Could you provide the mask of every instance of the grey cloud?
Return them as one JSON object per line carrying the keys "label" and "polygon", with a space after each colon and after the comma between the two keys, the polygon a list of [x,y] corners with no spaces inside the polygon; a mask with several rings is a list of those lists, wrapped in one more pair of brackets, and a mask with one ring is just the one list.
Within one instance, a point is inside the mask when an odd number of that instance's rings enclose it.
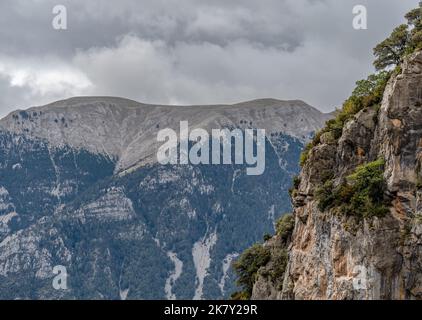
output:
{"label": "grey cloud", "polygon": [[[403,20],[403,14],[417,5],[418,0],[341,0],[236,0],[232,1],[214,0],[143,1],[129,0],[114,1],[96,0],[61,0],[68,10],[68,31],[56,31],[51,27],[52,9],[58,2],[53,0],[17,0],[0,2],[0,91],[0,116],[18,105],[41,104],[53,99],[82,94],[122,96],[150,103],[181,103],[192,104],[233,102],[262,97],[301,99],[326,111],[340,105],[350,92],[355,81],[371,72],[372,48]],[[369,30],[357,31],[352,28],[352,8],[356,3],[368,6]],[[10,83],[17,76],[12,67],[27,75],[19,86]],[[50,60],[54,61],[53,66],[58,73],[63,70],[61,80],[51,71]],[[58,84],[51,83],[57,78]]]}
{"label": "grey cloud", "polygon": [[25,105],[27,101],[26,100],[28,98],[27,93],[29,92],[24,89],[26,88],[12,87],[10,86],[8,78],[0,75],[0,110],[9,110],[16,109]]}
{"label": "grey cloud", "polygon": [[293,13],[292,1],[275,1],[271,0],[257,1],[228,1],[224,2],[187,0],[171,1],[148,1],[124,0],[119,1],[91,0],[65,0],[59,2],[67,7],[69,28],[64,34],[51,29],[52,8],[57,4],[57,0],[31,1],[15,0],[17,1],[3,1],[0,5],[1,25],[0,37],[6,44],[1,50],[15,54],[24,51],[39,54],[47,52],[66,55],[74,52],[75,48],[84,49],[94,46],[111,46],[116,37],[131,33],[148,40],[165,40],[168,44],[180,41],[195,42],[208,42],[223,45],[240,38],[267,46],[275,45],[290,48],[299,45],[301,36],[291,14],[283,17],[283,13]]}

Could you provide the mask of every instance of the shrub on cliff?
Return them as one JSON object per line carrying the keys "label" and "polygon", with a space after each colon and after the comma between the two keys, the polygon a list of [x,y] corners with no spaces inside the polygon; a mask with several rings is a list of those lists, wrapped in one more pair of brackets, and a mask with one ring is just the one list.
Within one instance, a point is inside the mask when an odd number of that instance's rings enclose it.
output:
{"label": "shrub on cliff", "polygon": [[378,108],[382,100],[383,94],[387,83],[394,71],[394,66],[398,67],[403,60],[405,56],[419,49],[422,49],[422,8],[415,8],[406,14],[407,24],[401,25],[394,30],[389,37],[377,45],[374,49],[374,54],[375,58],[374,65],[378,72],[371,75],[366,79],[358,81],[352,95],[346,100],[334,119],[327,121],[326,126],[316,134],[312,142],[307,145],[301,155],[300,160],[300,165],[303,166],[308,159],[311,149],[320,143],[320,137],[327,132],[331,133],[335,140],[340,138],[345,123],[361,110],[370,107]]}
{"label": "shrub on cliff", "polygon": [[242,292],[237,292],[232,295],[232,299],[238,299],[242,300],[251,298],[253,286],[256,276],[259,269],[267,264],[271,258],[271,254],[268,248],[266,248],[259,244],[255,244],[255,245],[248,249],[244,251],[237,261],[233,263],[233,267],[238,277],[237,280],[237,284],[242,288]]}
{"label": "shrub on cliff", "polygon": [[293,185],[289,190],[289,195],[292,197],[294,197],[299,187],[301,180],[299,176],[295,176],[294,178],[293,176]]}
{"label": "shrub on cliff", "polygon": [[344,103],[342,109],[338,111],[336,117],[326,122],[326,126],[316,134],[312,142],[307,145],[301,155],[300,160],[300,165],[303,166],[306,162],[309,156],[309,153],[311,149],[321,143],[321,136],[325,133],[330,133],[334,140],[337,141],[341,136],[344,124],[360,111],[366,108],[374,107],[374,108],[378,107],[382,100],[383,94],[388,81],[392,74],[392,71],[382,71],[371,75],[366,79],[360,80],[356,82],[356,86],[351,95]]}
{"label": "shrub on cliff", "polygon": [[370,218],[376,216],[380,217],[386,214],[388,210],[384,200],[384,193],[386,188],[384,178],[384,160],[380,159],[360,166],[356,169],[354,173],[347,177],[344,183],[337,187],[333,187],[333,181],[328,181],[317,190],[316,197],[319,202],[319,209],[323,211],[328,209],[332,209],[336,208],[340,213],[356,216],[363,218]]}
{"label": "shrub on cliff", "polygon": [[289,237],[290,237],[292,233],[294,228],[295,220],[292,214],[286,214],[279,218],[279,219],[276,224],[276,234],[282,238],[282,240],[287,241]]}
{"label": "shrub on cliff", "polygon": [[270,273],[269,275],[272,282],[276,285],[278,290],[281,290],[286,269],[288,262],[288,253],[286,249],[281,249],[276,253],[272,259],[272,268],[270,269]]}

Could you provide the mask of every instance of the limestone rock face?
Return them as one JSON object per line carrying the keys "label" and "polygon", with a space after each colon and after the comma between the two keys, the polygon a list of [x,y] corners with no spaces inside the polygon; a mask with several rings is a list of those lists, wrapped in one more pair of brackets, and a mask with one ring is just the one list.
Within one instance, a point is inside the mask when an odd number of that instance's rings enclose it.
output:
{"label": "limestone rock face", "polygon": [[[403,62],[401,74],[392,77],[386,88],[380,110],[363,110],[345,125],[341,138],[332,145],[328,139],[321,139],[322,143],[311,150],[309,158],[300,175],[300,184],[293,200],[294,206],[295,226],[289,250],[289,258],[282,289],[262,290],[266,285],[264,279],[258,279],[255,286],[253,299],[422,299],[422,293],[422,129],[422,52],[418,51]],[[330,210],[322,213],[315,198],[316,187],[326,172],[333,174],[337,183],[352,173],[358,164],[385,158],[384,177],[387,183],[386,195],[392,202],[386,217],[366,219],[357,223],[356,218],[336,214]]]}

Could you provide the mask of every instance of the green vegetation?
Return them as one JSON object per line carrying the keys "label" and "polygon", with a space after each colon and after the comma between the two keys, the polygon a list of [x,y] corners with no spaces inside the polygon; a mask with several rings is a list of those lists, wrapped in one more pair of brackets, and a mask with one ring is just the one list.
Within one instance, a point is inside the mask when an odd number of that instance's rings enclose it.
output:
{"label": "green vegetation", "polygon": [[242,288],[242,292],[237,292],[232,295],[232,299],[236,299],[240,300],[249,299],[252,294],[253,285],[255,281],[258,270],[269,262],[271,255],[269,249],[264,247],[260,244],[256,244],[245,251],[240,257],[233,265],[233,267],[238,276],[237,283]]}
{"label": "green vegetation", "polygon": [[[336,144],[343,132],[344,125],[362,110],[370,108],[378,112],[387,83],[391,77],[401,73],[401,64],[406,56],[422,48],[422,31],[421,8],[417,8],[406,14],[407,23],[396,28],[389,37],[374,48],[376,74],[370,75],[365,79],[356,82],[356,86],[351,95],[344,103],[341,109],[336,112],[335,118],[328,121],[323,129],[316,133],[314,138],[304,149],[300,157],[300,165],[303,167],[309,159],[309,155],[312,149],[320,144],[323,137],[324,143]],[[384,216],[388,211],[388,207],[384,198],[386,186],[384,179],[384,160],[380,159],[360,166],[339,185],[335,185],[331,168],[320,174],[321,185],[316,191],[316,198],[321,211],[329,210],[350,216],[347,228],[352,229],[355,225],[354,221],[358,221],[364,218],[379,217]],[[256,276],[260,267],[267,266],[259,271],[262,275],[270,278],[272,282],[281,285],[280,281],[283,277],[288,259],[287,246],[274,253],[259,245],[255,246],[245,251],[239,260],[235,263],[234,268],[238,276],[238,285],[242,286],[243,291],[235,293],[231,298],[236,299],[249,299],[251,295]],[[294,219],[292,215],[284,215],[277,223],[276,227],[277,235],[287,242],[294,228]],[[300,184],[300,178],[294,177],[292,187],[289,191],[291,196],[295,195]],[[422,189],[422,182],[418,181],[417,187]]]}
{"label": "green vegetation", "polygon": [[414,219],[413,217],[413,221],[417,224],[422,224],[422,213],[416,213]]}
{"label": "green vegetation", "polygon": [[284,276],[288,261],[288,253],[286,249],[280,249],[282,250],[278,251],[274,257],[272,257],[273,265],[273,267],[272,267],[269,275],[271,279],[274,284],[278,284],[278,290],[282,290],[282,284],[284,277]]}
{"label": "green vegetation", "polygon": [[357,81],[356,86],[351,95],[344,103],[342,109],[338,111],[335,118],[327,121],[326,126],[316,134],[312,142],[307,145],[301,155],[300,160],[300,165],[303,166],[307,160],[311,149],[321,143],[321,135],[329,133],[333,142],[336,142],[341,136],[343,130],[344,124],[360,111],[366,108],[373,108],[378,109],[381,102],[386,85],[392,73],[391,71],[382,71],[378,73],[370,75],[367,79]]}
{"label": "green vegetation", "polygon": [[414,51],[420,49],[422,49],[422,8],[416,8],[407,13],[405,17],[408,21],[408,25],[412,28],[410,32],[409,43],[410,50],[408,51]]}
{"label": "green vegetation", "polygon": [[263,238],[264,241],[268,241],[273,237],[269,234],[265,234]]}
{"label": "green vegetation", "polygon": [[377,70],[383,70],[391,66],[397,66],[403,61],[404,57],[414,52],[419,49],[422,49],[422,8],[415,8],[405,15],[408,24],[403,24],[394,29],[390,36],[379,44],[374,49],[374,54],[376,58],[374,65]]}
{"label": "green vegetation", "polygon": [[[234,293],[230,296],[234,300],[248,300],[251,296],[254,283],[255,283],[258,272],[264,277],[268,278],[275,284],[280,287],[282,283],[282,281],[288,260],[287,243],[293,231],[294,225],[294,218],[292,214],[284,214],[277,222],[276,226],[277,234],[284,242],[282,248],[278,251],[274,253],[271,253],[270,249],[260,244],[256,244],[250,248],[244,251],[237,261],[233,263],[233,268],[237,276],[237,285],[241,287],[242,290]],[[263,239],[269,240],[270,236],[266,235]],[[268,267],[261,269],[261,268],[266,266]]]}
{"label": "green vegetation", "polygon": [[309,155],[309,154],[311,150],[315,145],[311,142],[306,145],[303,151],[300,156],[300,166],[302,166],[302,168],[308,159]]}
{"label": "green vegetation", "polygon": [[398,27],[394,29],[390,36],[379,44],[374,48],[374,55],[378,58],[374,61],[374,65],[377,70],[382,70],[392,65],[399,65],[402,61],[402,59],[406,51],[408,42],[408,26],[405,24],[403,24]]}
{"label": "green vegetation", "polygon": [[294,197],[297,190],[298,190],[301,180],[299,176],[295,176],[294,178],[293,176],[293,185],[289,190],[289,195],[292,197]]}
{"label": "green vegetation", "polygon": [[378,109],[381,102],[386,85],[391,76],[400,72],[400,64],[406,56],[422,48],[422,31],[421,8],[415,8],[406,15],[407,23],[396,28],[388,38],[383,41],[374,48],[374,53],[375,57],[374,66],[378,72],[369,76],[367,79],[357,81],[356,87],[353,91],[351,96],[346,100],[334,119],[327,121],[326,126],[316,134],[312,142],[307,145],[301,155],[300,160],[300,165],[303,166],[306,162],[312,148],[321,143],[320,139],[323,134],[329,132],[334,140],[333,142],[337,141],[341,136],[344,124],[360,111],[366,108],[374,108]]}
{"label": "green vegetation", "polygon": [[346,182],[335,188],[332,180],[327,181],[317,190],[316,195],[319,205],[319,209],[322,211],[335,208],[342,214],[351,215],[363,218],[367,218],[384,216],[389,211],[384,201],[385,183],[383,175],[384,171],[384,160],[381,159],[359,166],[354,173],[347,177]]}
{"label": "green vegetation", "polygon": [[299,176],[295,176],[294,178],[293,176],[293,186],[295,189],[299,189],[298,188],[301,182],[301,180]]}
{"label": "green vegetation", "polygon": [[374,65],[377,70],[382,70],[391,66],[397,66],[403,61],[404,57],[414,52],[414,51],[422,48],[422,23],[421,16],[422,8],[415,8],[405,15],[408,24],[403,24],[393,30],[390,36],[379,44],[374,49],[374,54],[376,58]]}
{"label": "green vegetation", "polygon": [[245,291],[237,291],[239,292],[235,292],[231,295],[231,299],[234,300],[249,300],[251,296],[250,294],[249,294]]}
{"label": "green vegetation", "polygon": [[279,219],[276,224],[276,234],[282,238],[282,240],[287,241],[288,239],[291,235],[293,231],[295,222],[294,216],[291,214],[286,214],[279,218]]}
{"label": "green vegetation", "polygon": [[338,195],[334,187],[334,183],[332,180],[328,180],[320,187],[316,190],[316,198],[318,201],[318,208],[322,211],[329,209],[338,204],[337,202],[339,202]]}

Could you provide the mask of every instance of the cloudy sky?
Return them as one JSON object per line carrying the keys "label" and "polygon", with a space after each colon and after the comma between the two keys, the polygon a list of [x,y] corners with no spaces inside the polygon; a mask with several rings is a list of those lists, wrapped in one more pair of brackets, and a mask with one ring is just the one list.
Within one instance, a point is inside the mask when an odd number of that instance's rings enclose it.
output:
{"label": "cloudy sky", "polygon": [[[393,28],[404,21],[403,16],[408,10],[417,6],[419,0],[136,0],[55,0],[0,0],[0,117],[17,108],[24,108],[78,95],[108,95],[125,97],[148,103],[175,104],[197,104],[232,103],[257,98],[301,99],[324,111],[329,111],[340,105],[351,92],[354,82],[372,72],[372,47],[389,34]],[[355,30],[352,26],[353,15],[352,8],[359,3],[368,8],[368,30]],[[67,30],[54,30],[52,9],[60,3],[67,8]]]}

